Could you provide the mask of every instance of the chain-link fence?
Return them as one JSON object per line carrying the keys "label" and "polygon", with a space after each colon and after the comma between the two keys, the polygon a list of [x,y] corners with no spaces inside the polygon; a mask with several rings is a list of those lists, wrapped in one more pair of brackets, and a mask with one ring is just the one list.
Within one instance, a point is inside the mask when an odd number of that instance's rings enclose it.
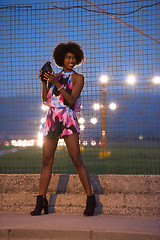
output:
{"label": "chain-link fence", "polygon": [[[40,173],[42,158],[41,137],[39,133],[39,128],[45,114],[45,110],[41,100],[41,83],[38,77],[40,68],[47,60],[51,61],[54,72],[60,71],[52,60],[52,53],[55,46],[60,42],[75,41],[81,45],[85,54],[85,63],[75,69],[79,72],[83,73],[85,77],[85,86],[81,95],[82,99],[82,111],[78,117],[81,130],[80,143],[83,159],[90,173],[101,174],[160,174],[160,112],[159,108],[160,102],[160,21],[160,2],[151,0],[141,1],[110,0],[94,1],[94,5],[89,1],[76,1],[72,1],[19,5],[6,5],[0,6],[0,16],[1,20],[0,33],[0,53],[1,57],[0,72],[0,115],[1,119],[0,130],[0,173]],[[60,139],[53,168],[53,173],[76,173],[62,140]]]}

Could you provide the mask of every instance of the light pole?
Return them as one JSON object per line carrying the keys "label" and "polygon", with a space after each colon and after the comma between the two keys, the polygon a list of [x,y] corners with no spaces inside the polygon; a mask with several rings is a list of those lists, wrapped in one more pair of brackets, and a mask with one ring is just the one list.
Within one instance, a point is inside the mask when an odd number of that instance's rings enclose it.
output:
{"label": "light pole", "polygon": [[107,151],[107,130],[106,132],[107,128],[106,120],[107,115],[106,102],[106,88],[108,80],[108,76],[104,75],[102,77],[101,75],[100,81],[102,85],[102,98],[101,115],[101,149],[99,153],[99,157],[101,158],[105,158],[110,156],[111,154],[111,153]]}
{"label": "light pole", "polygon": [[[85,119],[82,117],[79,118],[78,121],[80,125],[80,131],[81,131],[81,134],[82,134],[82,132],[84,131],[85,128],[85,125],[84,124],[85,124]],[[80,150],[83,152],[84,151],[84,146],[83,145],[82,146],[80,146]],[[82,140],[83,138],[81,137]],[[82,136],[82,135],[81,135]]]}

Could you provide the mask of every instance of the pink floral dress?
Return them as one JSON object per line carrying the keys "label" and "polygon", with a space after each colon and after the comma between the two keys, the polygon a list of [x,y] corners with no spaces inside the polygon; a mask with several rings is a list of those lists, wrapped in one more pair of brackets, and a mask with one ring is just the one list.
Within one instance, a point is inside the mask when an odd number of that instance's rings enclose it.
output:
{"label": "pink floral dress", "polygon": [[[42,124],[41,129],[41,133],[45,136],[52,138],[62,138],[63,136],[70,135],[74,133],[80,133],[80,130],[76,115],[76,112],[79,112],[81,109],[81,97],[78,98],[74,105],[75,106],[70,106],[57,89],[54,85],[52,85],[48,92],[46,102],[44,102],[44,104],[50,107],[46,114],[44,123]],[[69,72],[63,72],[62,70],[61,74],[58,79],[59,80],[61,84],[68,93],[71,94],[73,86],[72,83],[71,77],[74,72],[75,74],[75,71]]]}

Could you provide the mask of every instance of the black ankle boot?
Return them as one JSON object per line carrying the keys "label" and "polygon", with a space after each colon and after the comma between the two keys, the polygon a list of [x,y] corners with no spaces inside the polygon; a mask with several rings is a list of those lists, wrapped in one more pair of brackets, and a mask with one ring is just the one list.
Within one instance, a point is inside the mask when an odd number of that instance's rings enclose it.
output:
{"label": "black ankle boot", "polygon": [[29,213],[33,216],[41,215],[42,209],[44,209],[44,213],[47,214],[48,214],[48,202],[46,198],[46,196],[38,195],[37,198],[36,206],[34,210],[31,212]]}
{"label": "black ankle boot", "polygon": [[96,206],[96,202],[95,197],[94,195],[90,196],[87,196],[87,201],[86,208],[83,214],[86,216],[93,216],[94,215],[94,211]]}

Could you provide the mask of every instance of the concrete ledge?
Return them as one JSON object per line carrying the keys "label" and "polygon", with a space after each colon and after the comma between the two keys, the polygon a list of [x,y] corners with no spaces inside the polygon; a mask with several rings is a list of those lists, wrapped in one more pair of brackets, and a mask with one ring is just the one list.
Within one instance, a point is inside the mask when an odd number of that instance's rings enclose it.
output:
{"label": "concrete ledge", "polygon": [[[103,213],[104,214],[124,215],[145,216],[160,216],[160,176],[144,175],[90,175],[92,186],[95,193],[97,202],[96,215]],[[34,174],[32,175],[6,175],[2,174],[0,177],[0,212],[20,212],[27,213],[33,210],[38,192],[39,179],[39,175]],[[47,197],[49,201],[49,213],[63,213],[82,214],[86,203],[86,197],[78,175],[64,175],[53,175],[49,187]]]}
{"label": "concrete ledge", "polygon": [[19,239],[28,240],[32,239],[37,240],[42,239],[49,240],[53,239],[66,240],[128,240],[160,240],[160,218],[150,217],[138,217],[116,216],[110,216],[102,215],[98,216],[90,217],[67,215],[62,215],[52,214],[40,216],[33,217],[25,214],[0,214],[0,239],[5,240],[14,240]]}
{"label": "concrete ledge", "polygon": [[37,240],[44,239],[51,240],[55,239],[62,240],[86,240],[90,239],[90,233],[89,231],[85,231],[65,230],[38,230],[20,229],[10,229],[7,238],[2,238],[6,240],[6,239],[10,240],[11,239],[19,239],[28,240],[32,239]]}
{"label": "concrete ledge", "polygon": [[134,233],[117,232],[117,233],[105,231],[90,231],[84,230],[86,231],[74,230],[27,230],[23,229],[25,230],[13,229],[15,230],[6,230],[6,233],[7,237],[1,235],[2,230],[0,230],[0,234],[1,240],[16,240],[20,239],[27,240],[33,239],[34,240],[38,240],[42,239],[47,240],[98,240],[159,240],[160,238],[160,234],[140,233]]}

